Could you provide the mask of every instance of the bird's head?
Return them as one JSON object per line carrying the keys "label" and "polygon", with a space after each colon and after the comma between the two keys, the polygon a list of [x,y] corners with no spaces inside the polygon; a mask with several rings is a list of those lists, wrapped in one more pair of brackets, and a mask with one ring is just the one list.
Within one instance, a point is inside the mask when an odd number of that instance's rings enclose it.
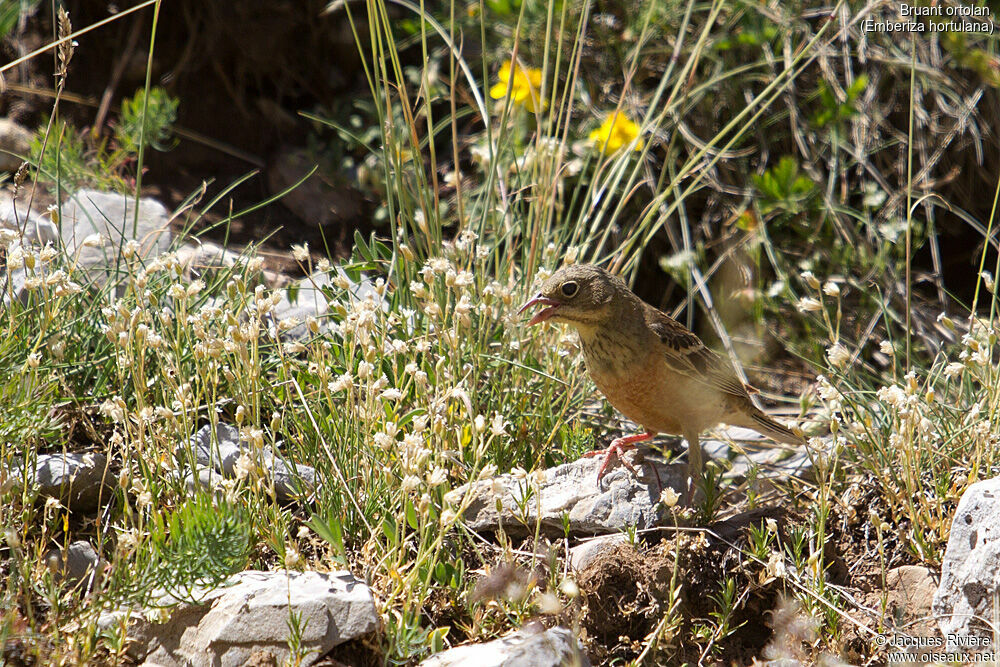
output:
{"label": "bird's head", "polygon": [[568,323],[579,327],[595,327],[613,318],[616,297],[632,294],[621,279],[594,265],[570,265],[560,269],[544,282],[540,291],[519,309],[519,314],[535,306],[547,306],[542,310],[536,313],[529,322],[530,326],[545,321]]}

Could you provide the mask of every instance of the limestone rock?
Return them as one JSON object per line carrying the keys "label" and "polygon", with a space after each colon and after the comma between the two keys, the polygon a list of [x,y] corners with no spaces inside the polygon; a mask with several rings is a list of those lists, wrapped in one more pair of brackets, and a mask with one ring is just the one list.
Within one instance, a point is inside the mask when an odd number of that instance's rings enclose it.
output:
{"label": "limestone rock", "polygon": [[[563,537],[563,514],[568,515],[570,533],[575,534],[600,534],[617,532],[629,526],[645,529],[670,523],[670,513],[660,501],[660,494],[651,465],[655,465],[664,490],[670,489],[683,499],[686,494],[686,464],[668,464],[657,455],[645,453],[641,461],[634,459],[635,451],[626,453],[639,474],[638,478],[620,464],[610,468],[599,486],[597,480],[597,472],[601,464],[600,457],[581,458],[576,461],[526,475],[522,478],[509,474],[465,485],[451,492],[449,500],[457,505],[467,493],[473,494],[463,515],[467,526],[478,531],[496,531],[501,525],[508,534],[521,536],[533,533],[535,521],[540,518],[542,533],[555,537]],[[526,510],[527,527],[521,521],[521,504]],[[497,511],[497,499],[502,503],[501,512]]]}
{"label": "limestone rock", "polygon": [[[62,205],[60,227],[66,251],[94,282],[102,284],[107,280],[118,281],[114,275],[122,249],[130,240],[139,243],[141,257],[152,258],[167,251],[171,243],[168,212],[162,204],[151,198],[140,198],[137,219],[135,215],[136,199],[120,194],[83,189],[77,192]],[[96,245],[87,239],[96,240]],[[77,276],[77,282],[84,282]]]}
{"label": "limestone rock", "polygon": [[956,510],[947,547],[943,561],[940,581],[933,603],[933,612],[939,616],[938,625],[945,638],[950,634],[991,638],[993,634],[986,624],[993,614],[992,596],[998,589],[1000,566],[1000,477],[972,484],[963,495]]}
{"label": "limestone rock", "polygon": [[268,572],[250,570],[234,576],[229,586],[194,594],[201,604],[182,602],[171,608],[167,621],[151,622],[145,613],[111,612],[100,617],[99,626],[105,629],[124,622],[128,624],[131,657],[149,667],[235,667],[245,665],[253,657],[258,663],[270,653],[278,665],[289,659],[289,621],[294,613],[301,622],[301,646],[305,654],[299,664],[310,665],[335,646],[377,630],[380,623],[370,589],[349,572]]}
{"label": "limestone rock", "polygon": [[589,667],[590,663],[586,655],[581,651],[573,634],[569,629],[558,627],[543,631],[535,626],[530,626],[509,636],[486,643],[461,646],[439,653],[420,663],[421,667]]}

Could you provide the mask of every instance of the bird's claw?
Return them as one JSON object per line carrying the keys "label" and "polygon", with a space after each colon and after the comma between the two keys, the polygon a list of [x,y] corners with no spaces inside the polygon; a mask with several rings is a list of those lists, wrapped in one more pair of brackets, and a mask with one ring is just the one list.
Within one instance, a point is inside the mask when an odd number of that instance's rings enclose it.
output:
{"label": "bird's claw", "polygon": [[[624,456],[624,452],[636,448],[630,438],[618,438],[611,442],[606,449],[587,452],[582,455],[586,457],[604,456],[597,477],[597,482],[599,487],[611,464],[616,458],[636,477],[640,477],[638,471]],[[650,461],[657,483],[658,490],[662,492],[662,484],[656,466]]]}

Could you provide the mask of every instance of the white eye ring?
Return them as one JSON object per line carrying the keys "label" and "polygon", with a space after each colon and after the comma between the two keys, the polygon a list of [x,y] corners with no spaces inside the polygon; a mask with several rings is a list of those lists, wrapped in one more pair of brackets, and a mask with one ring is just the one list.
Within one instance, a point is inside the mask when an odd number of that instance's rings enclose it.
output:
{"label": "white eye ring", "polygon": [[562,284],[561,289],[563,296],[570,298],[576,295],[579,289],[578,283],[574,281],[568,281]]}

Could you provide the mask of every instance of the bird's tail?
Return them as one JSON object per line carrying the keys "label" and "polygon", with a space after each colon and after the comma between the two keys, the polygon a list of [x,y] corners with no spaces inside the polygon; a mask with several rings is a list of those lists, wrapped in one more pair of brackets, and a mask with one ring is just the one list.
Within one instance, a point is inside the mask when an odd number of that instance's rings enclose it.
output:
{"label": "bird's tail", "polygon": [[768,437],[785,444],[800,445],[805,443],[804,437],[779,423],[757,408],[753,408],[749,413],[742,415],[743,419],[733,425],[750,428]]}

